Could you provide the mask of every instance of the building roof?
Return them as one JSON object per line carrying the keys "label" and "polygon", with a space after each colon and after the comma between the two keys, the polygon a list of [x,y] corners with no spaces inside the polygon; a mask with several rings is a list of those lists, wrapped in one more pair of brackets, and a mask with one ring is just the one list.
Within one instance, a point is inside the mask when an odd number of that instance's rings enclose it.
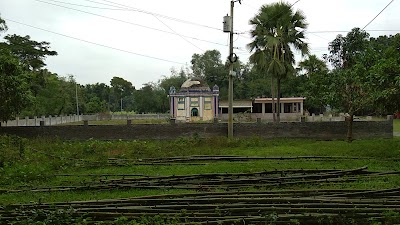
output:
{"label": "building roof", "polygon": [[[233,101],[233,108],[250,108],[254,107],[252,105],[252,101],[250,100],[240,100],[236,101]],[[220,101],[219,106],[221,108],[228,108],[229,106],[229,102],[227,101]]]}
{"label": "building roof", "polygon": [[206,91],[207,92],[211,91],[211,90],[207,83],[203,80],[199,78],[191,78],[187,80],[182,84],[180,92],[193,92],[191,91],[198,92],[202,92]]}
{"label": "building roof", "polygon": [[[291,103],[298,102],[302,102],[306,99],[303,97],[291,97],[289,98],[280,98],[280,102],[283,103]],[[254,101],[254,103],[265,103],[269,102],[268,103],[272,102],[272,98],[255,98]],[[277,100],[277,98],[275,98],[275,103]]]}

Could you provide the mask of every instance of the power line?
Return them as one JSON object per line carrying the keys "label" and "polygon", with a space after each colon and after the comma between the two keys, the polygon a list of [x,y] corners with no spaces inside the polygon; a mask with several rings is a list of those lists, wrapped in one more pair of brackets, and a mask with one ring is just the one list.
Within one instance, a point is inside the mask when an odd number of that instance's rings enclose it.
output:
{"label": "power line", "polygon": [[[160,22],[174,33],[180,37],[185,41],[193,46],[198,49],[204,52],[205,51],[193,43],[188,40],[183,36],[177,32],[165,23],[155,15],[154,14],[150,14],[153,16]],[[111,2],[112,1],[103,0],[103,1],[111,3],[116,5],[125,7],[130,9],[132,9],[130,8],[135,9],[129,6],[117,3]]]}
{"label": "power line", "polygon": [[205,50],[202,49],[193,43],[188,40],[183,36],[177,32],[169,26],[156,16],[154,16],[157,20],[163,24],[173,32],[179,36],[185,41],[198,49],[204,52]]}
{"label": "power line", "polygon": [[[115,21],[128,24],[131,25],[141,27],[147,29],[154,30],[156,31],[174,35],[178,35],[177,34],[172,32],[155,28],[139,24],[134,23],[127,21],[114,18],[98,14],[89,12],[60,5],[49,2],[44,1],[40,0],[33,0],[36,1],[47,4],[52,5],[59,7],[64,8],[71,10],[77,11],[83,13],[92,15],[104,18]],[[195,40],[209,43],[222,46],[228,46],[225,44],[219,43],[211,41],[201,39],[194,37],[183,35],[181,35],[181,36]]]}
{"label": "power line", "polygon": [[394,2],[394,0],[391,0],[377,15],[367,24],[361,29],[363,30],[375,20],[388,6]]}
{"label": "power line", "polygon": [[[179,22],[193,25],[202,27],[219,31],[223,31],[221,30],[223,29],[214,27],[207,25],[205,25],[194,22],[181,19],[168,16],[161,14],[148,11],[140,9],[125,5],[125,6],[121,4],[117,3],[108,0],[104,0],[102,1],[107,2],[116,5],[120,5],[126,7],[130,10],[139,12],[152,15],[155,16],[171,20]],[[87,1],[94,2],[96,1],[90,0],[84,0]],[[105,4],[103,3],[98,3],[97,1],[97,4]]]}
{"label": "power line", "polygon": [[[152,12],[128,6],[124,7],[119,6],[115,6],[119,3],[115,3],[110,1],[106,1],[104,2],[108,2],[113,4],[108,4],[95,1],[91,0],[86,0],[84,1],[90,2],[101,5],[115,7],[117,8],[108,8],[92,6],[77,4],[66,2],[54,0],[49,0],[47,1],[57,2],[63,4],[78,6],[82,7],[98,9],[111,10],[129,11],[133,11],[156,16],[170,20],[172,20],[178,22],[184,23],[201,27],[215,30],[220,31],[222,31],[222,29],[190,21],[172,17],[165,15]],[[114,4],[116,5],[111,5]]]}
{"label": "power line", "polygon": [[90,41],[85,40],[71,36],[41,28],[27,24],[10,19],[5,18],[3,17],[4,20],[8,21],[22,25],[43,31],[61,36],[79,41],[106,48],[123,52],[139,56],[167,62],[178,64],[185,65],[185,63],[183,63],[166,59],[156,57],[142,54],[121,49],[109,46],[102,44],[97,43]]}

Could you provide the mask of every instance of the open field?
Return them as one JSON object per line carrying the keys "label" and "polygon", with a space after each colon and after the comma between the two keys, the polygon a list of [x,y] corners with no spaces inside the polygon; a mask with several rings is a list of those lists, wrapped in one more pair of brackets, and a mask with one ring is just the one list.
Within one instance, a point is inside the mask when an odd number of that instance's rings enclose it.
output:
{"label": "open field", "polygon": [[393,127],[393,131],[399,133],[400,133],[400,119],[394,119]]}
{"label": "open field", "polygon": [[0,223],[17,219],[31,224],[36,220],[44,221],[56,217],[62,219],[57,224],[77,224],[90,217],[92,225],[106,220],[110,224],[128,224],[134,218],[140,224],[177,224],[193,222],[215,224],[377,224],[390,220],[399,223],[400,203],[400,138],[355,141],[351,143],[340,141],[320,141],[287,139],[265,140],[256,138],[228,140],[224,138],[207,139],[183,138],[172,141],[102,141],[64,142],[56,140],[27,140],[14,137],[1,137],[0,145]]}

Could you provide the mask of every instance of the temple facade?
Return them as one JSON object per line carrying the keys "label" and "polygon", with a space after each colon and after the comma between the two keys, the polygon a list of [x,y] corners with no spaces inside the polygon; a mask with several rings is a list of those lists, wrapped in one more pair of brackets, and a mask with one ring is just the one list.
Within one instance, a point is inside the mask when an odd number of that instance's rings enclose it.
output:
{"label": "temple facade", "polygon": [[170,116],[176,120],[176,121],[183,122],[210,121],[214,120],[214,118],[218,118],[219,98],[219,86],[214,86],[212,90],[210,88],[205,82],[200,79],[192,78],[184,82],[178,92],[175,87],[171,87],[169,92],[170,104]]}

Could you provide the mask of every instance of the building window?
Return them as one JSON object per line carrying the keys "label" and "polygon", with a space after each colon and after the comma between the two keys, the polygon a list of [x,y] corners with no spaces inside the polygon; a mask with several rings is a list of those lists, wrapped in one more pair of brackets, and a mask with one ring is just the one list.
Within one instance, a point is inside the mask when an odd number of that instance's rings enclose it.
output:
{"label": "building window", "polygon": [[190,101],[190,106],[193,107],[199,107],[199,98],[197,97],[192,97]]}
{"label": "building window", "polygon": [[253,113],[262,113],[262,103],[254,103],[253,106]]}
{"label": "building window", "polygon": [[292,107],[292,103],[284,103],[284,113],[293,113]]}
{"label": "building window", "polygon": [[194,117],[198,117],[198,109],[197,108],[193,108],[191,111],[191,116]]}
{"label": "building window", "polygon": [[185,98],[178,98],[178,110],[185,110]]}
{"label": "building window", "polygon": [[208,97],[205,97],[204,100],[204,109],[207,110],[211,110],[212,108],[212,98]]}
{"label": "building window", "polygon": [[265,103],[265,113],[273,113],[272,107],[272,103]]}

